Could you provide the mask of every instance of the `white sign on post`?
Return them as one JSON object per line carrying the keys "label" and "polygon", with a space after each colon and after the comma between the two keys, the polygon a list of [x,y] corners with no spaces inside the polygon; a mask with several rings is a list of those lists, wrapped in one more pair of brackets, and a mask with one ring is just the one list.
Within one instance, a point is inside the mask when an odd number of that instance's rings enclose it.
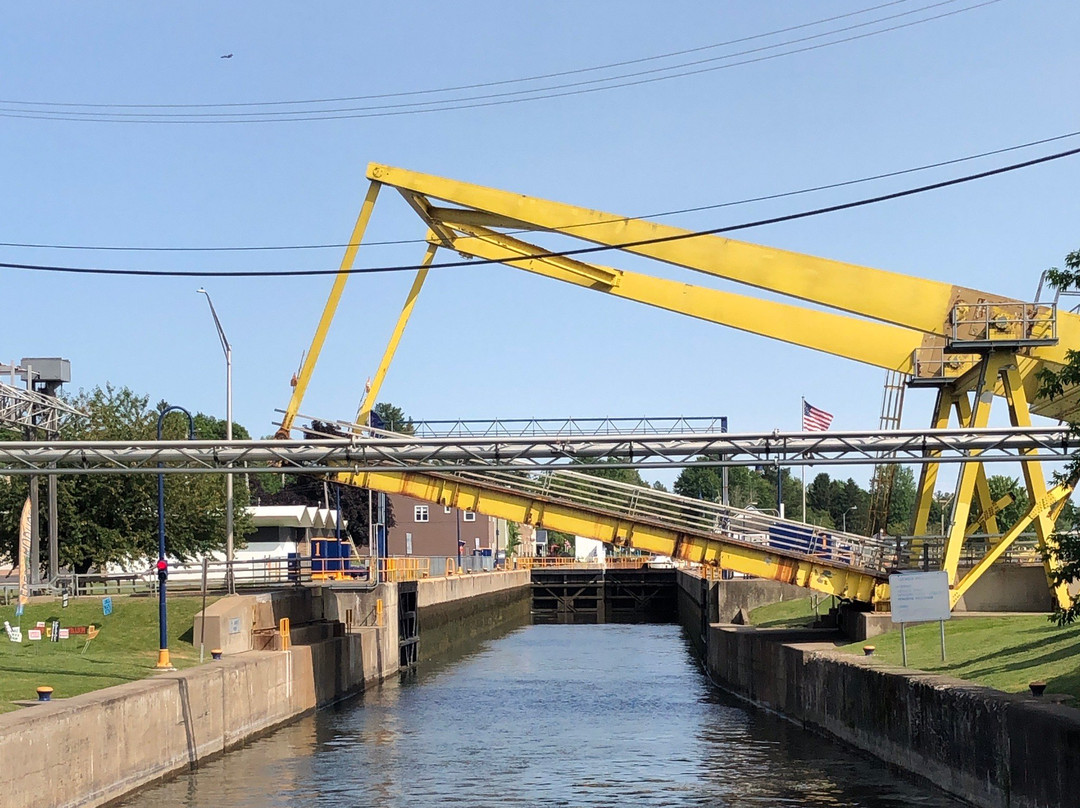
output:
{"label": "white sign on post", "polygon": [[943,571],[929,572],[912,572],[890,575],[889,579],[892,623],[900,623],[903,666],[907,667],[906,623],[911,622],[939,621],[942,663],[946,660],[944,621],[951,618],[948,572]]}
{"label": "white sign on post", "polygon": [[901,623],[945,620],[950,619],[949,577],[946,571],[934,571],[930,572],[910,572],[890,575],[889,579],[892,623]]}

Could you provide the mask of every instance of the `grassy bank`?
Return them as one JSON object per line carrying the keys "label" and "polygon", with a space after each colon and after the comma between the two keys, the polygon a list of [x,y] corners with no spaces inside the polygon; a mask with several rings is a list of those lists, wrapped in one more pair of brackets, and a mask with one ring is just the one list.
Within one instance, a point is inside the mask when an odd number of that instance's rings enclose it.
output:
{"label": "grassy bank", "polygon": [[[1080,626],[1059,628],[1040,615],[1021,616],[956,618],[946,622],[946,662],[941,661],[940,629],[937,623],[910,626],[907,630],[908,666],[924,671],[938,673],[980,683],[1006,692],[1027,693],[1029,681],[1046,681],[1048,693],[1066,693],[1080,700]],[[896,630],[869,640],[844,646],[844,650],[861,654],[863,644],[874,644],[876,655],[898,665],[902,662],[900,630]]]}
{"label": "grassy bank", "polygon": [[[157,599],[149,597],[113,596],[113,614],[104,616],[101,597],[71,599],[65,609],[59,600],[27,605],[20,622],[15,616],[15,606],[0,607],[0,622],[22,623],[23,643],[9,643],[7,636],[0,632],[0,712],[16,709],[11,700],[35,699],[36,686],[46,685],[54,688],[55,697],[67,697],[150,676],[157,662],[159,641]],[[198,662],[199,648],[191,643],[194,615],[201,609],[201,597],[175,597],[168,601],[168,634],[171,663],[180,669]],[[76,635],[58,642],[28,640],[28,630],[41,620],[50,625],[53,619],[60,620],[61,627],[99,625],[100,633],[87,645],[87,636]]]}
{"label": "grassy bank", "polygon": [[[955,617],[946,623],[946,662],[941,660],[940,633],[937,623],[910,626],[907,631],[908,667],[975,682],[1007,692],[1027,694],[1030,681],[1046,681],[1048,693],[1065,693],[1080,701],[1080,626],[1058,628],[1041,614],[994,617]],[[813,621],[812,601],[808,598],[774,604],[754,610],[750,615],[752,624],[763,627],[790,627],[808,625]],[[902,663],[901,637],[898,629],[865,641],[841,646],[842,650],[861,655],[864,644],[874,644],[877,656],[897,665]],[[828,600],[820,607],[827,612]]]}

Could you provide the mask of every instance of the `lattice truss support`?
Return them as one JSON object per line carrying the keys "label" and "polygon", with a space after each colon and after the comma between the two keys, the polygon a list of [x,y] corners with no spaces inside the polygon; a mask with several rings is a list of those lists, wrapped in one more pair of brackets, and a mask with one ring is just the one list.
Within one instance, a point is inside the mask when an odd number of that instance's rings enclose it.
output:
{"label": "lattice truss support", "polygon": [[55,397],[0,382],[0,428],[16,429],[21,431],[26,428],[40,429],[47,434],[53,435],[59,432],[61,418],[65,415],[83,415],[80,411],[71,407]]}
{"label": "lattice truss support", "polygon": [[[1049,543],[1055,522],[1078,481],[1070,478],[1048,488],[1037,446],[1021,450],[1023,475],[1029,506],[1022,518],[1003,535],[995,539],[983,557],[960,578],[959,565],[964,545],[977,531],[997,536],[999,532],[996,515],[1014,501],[1010,494],[995,502],[989,488],[984,457],[978,448],[971,452],[979,461],[963,464],[953,499],[942,564],[950,577],[951,599],[954,606],[995,560],[1002,556],[1024,531],[1034,524],[1039,550],[1043,551],[1048,579],[1057,563]],[[947,429],[953,412],[961,425],[975,430],[988,424],[995,388],[1003,389],[1011,425],[1021,428],[1031,427],[1030,405],[1022,372],[1026,358],[1017,351],[989,350],[984,354],[976,367],[960,380],[939,388],[931,428],[935,430]],[[939,469],[940,450],[930,448],[920,476],[913,530],[915,537],[927,535],[928,521]],[[1052,587],[1053,596],[1063,608],[1071,602],[1066,587]],[[917,538],[912,545],[912,561],[917,561],[923,545]],[[973,504],[978,506],[979,519],[968,525]]]}

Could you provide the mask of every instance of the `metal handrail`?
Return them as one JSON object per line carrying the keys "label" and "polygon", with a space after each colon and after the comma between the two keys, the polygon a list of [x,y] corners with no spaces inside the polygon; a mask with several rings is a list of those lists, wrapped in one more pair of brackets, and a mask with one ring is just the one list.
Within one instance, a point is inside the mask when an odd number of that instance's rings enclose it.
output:
{"label": "metal handrail", "polygon": [[802,555],[816,555],[841,565],[883,572],[891,561],[896,541],[888,537],[866,537],[766,515],[761,511],[737,508],[571,471],[555,471],[536,474],[500,471],[460,472],[445,477],[554,501],[584,510],[637,520],[668,528],[715,535],[728,541],[767,546]]}

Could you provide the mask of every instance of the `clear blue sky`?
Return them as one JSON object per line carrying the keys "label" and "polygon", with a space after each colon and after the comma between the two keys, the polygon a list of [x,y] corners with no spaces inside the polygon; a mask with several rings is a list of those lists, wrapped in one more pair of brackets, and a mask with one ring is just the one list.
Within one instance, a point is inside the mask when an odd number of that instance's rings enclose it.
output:
{"label": "clear blue sky", "polygon": [[[1008,0],[855,41],[658,82],[531,102],[411,115],[239,124],[146,124],[14,117],[43,110],[100,111],[16,103],[167,105],[292,101],[408,92],[561,72],[712,45],[870,8],[876,2],[474,2],[454,3],[90,3],[8,4],[0,13],[0,153],[3,164],[0,241],[74,245],[201,247],[338,243],[347,239],[364,192],[366,163],[376,161],[629,215],[726,202],[898,170],[1078,130],[1080,3]],[[382,395],[418,418],[727,414],[733,430],[797,429],[800,396],[835,414],[834,429],[876,428],[884,373],[872,368],[499,268],[439,271],[425,290]],[[0,362],[35,355],[68,357],[75,389],[113,382],[192,409],[224,415],[224,362],[200,286],[209,288],[234,348],[235,417],[257,435],[269,434],[326,298],[331,279],[142,279],[65,276],[1,269]],[[739,238],[1026,298],[1033,297],[1040,272],[1080,246],[1079,157],[999,178],[850,212],[748,231]],[[303,409],[324,418],[350,418],[382,350],[412,276],[400,274],[352,278]],[[223,253],[133,253],[0,247],[0,261],[134,268],[272,269],[336,267],[342,250]],[[681,227],[711,228],[887,192],[1077,145],[1075,139],[1043,148],[841,190],[667,218]],[[907,16],[730,60],[757,58],[975,6],[978,1],[935,3],[895,2],[870,13],[681,57],[549,80],[551,84],[649,69],[769,46],[907,12]],[[400,198],[385,194],[367,234],[373,240],[422,238],[425,229]],[[423,248],[410,245],[363,248],[357,266],[417,262]],[[930,393],[911,394],[904,425],[921,426],[929,419]],[[410,97],[328,104],[333,108],[413,101]],[[702,284],[705,278],[668,269],[665,274]],[[471,92],[514,91],[523,85],[505,85]]]}

